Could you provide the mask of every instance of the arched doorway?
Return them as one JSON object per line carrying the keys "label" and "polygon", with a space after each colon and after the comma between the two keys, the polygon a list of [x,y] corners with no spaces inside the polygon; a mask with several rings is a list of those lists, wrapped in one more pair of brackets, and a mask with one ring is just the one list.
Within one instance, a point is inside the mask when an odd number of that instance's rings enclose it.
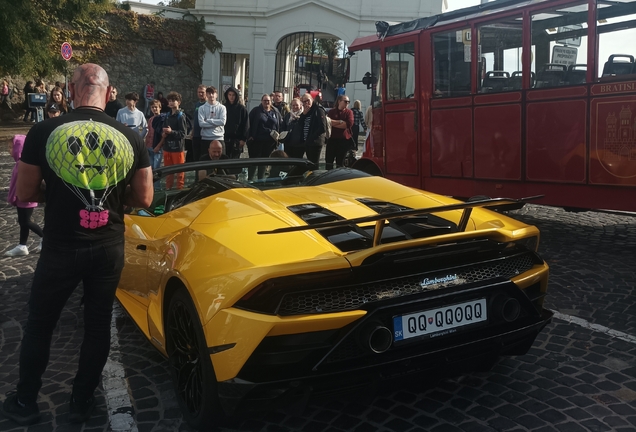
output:
{"label": "arched doorway", "polygon": [[287,103],[294,97],[302,95],[305,91],[327,89],[327,81],[325,77],[329,78],[334,67],[335,52],[326,52],[324,48],[325,43],[321,43],[321,40],[339,40],[334,36],[329,34],[312,32],[296,32],[288,35],[279,40],[277,46],[274,79],[274,90],[282,92]]}

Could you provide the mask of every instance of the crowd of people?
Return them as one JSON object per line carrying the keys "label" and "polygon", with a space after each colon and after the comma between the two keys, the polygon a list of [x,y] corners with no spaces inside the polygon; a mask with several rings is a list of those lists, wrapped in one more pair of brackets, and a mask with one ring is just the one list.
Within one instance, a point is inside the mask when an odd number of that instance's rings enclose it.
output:
{"label": "crowd of people", "polygon": [[[34,81],[27,81],[23,89],[23,93],[25,98],[25,113],[23,119],[24,122],[36,122],[37,109],[29,106],[26,100],[28,94],[34,93],[39,94],[46,94],[47,102],[44,109],[45,113],[45,118],[54,117],[70,112],[72,108],[69,99],[69,93],[66,87],[65,83],[57,82],[48,90],[46,84],[41,80]],[[13,90],[9,85],[8,81],[3,80],[2,92],[2,97],[0,103],[6,103],[9,108],[11,108],[11,99]]]}
{"label": "crowd of people", "polygon": [[[184,110],[181,104],[182,98],[178,92],[170,92],[163,102],[161,92],[156,93],[158,98],[147,100],[148,113],[144,114],[135,107],[140,97],[134,92],[125,94],[125,105],[118,100],[116,87],[112,88],[105,112],[125,125],[134,129],[145,141],[153,168],[195,161],[210,157],[209,148],[213,142],[221,145],[221,156],[238,160],[245,150],[248,156],[254,158],[269,157],[273,151],[284,150],[289,157],[304,157],[318,165],[323,146],[326,146],[326,169],[343,166],[347,152],[357,149],[358,136],[367,129],[360,101],[355,101],[353,108],[349,107],[351,101],[342,88],[333,108],[328,111],[323,108],[320,100],[307,92],[287,104],[281,91],[262,95],[260,104],[248,112],[244,104],[241,90],[237,87],[227,87],[221,98],[216,87],[202,85],[197,88],[197,101],[191,111]],[[175,185],[172,178],[168,178],[166,187],[183,188],[183,178],[178,177]],[[145,98],[154,93],[154,83],[145,87]],[[288,131],[284,140],[278,140],[278,133]],[[263,178],[265,166],[258,169],[258,178]],[[255,171],[249,173],[251,179]]]}
{"label": "crowd of people", "polygon": [[[325,145],[325,169],[344,166],[348,152],[357,150],[358,136],[367,129],[360,102],[355,100],[352,109],[343,85],[339,84],[336,90],[337,97],[332,109],[324,109],[319,96],[314,98],[310,92],[293,98],[288,105],[281,90],[262,95],[260,104],[248,112],[240,86],[227,88],[222,96],[214,86],[199,85],[197,89],[197,101],[191,111],[183,108],[181,95],[173,90],[164,97],[163,92],[158,92],[153,81],[145,86],[141,96],[133,91],[125,94],[124,103],[120,102],[118,89],[112,85],[104,110],[106,114],[138,133],[146,145],[152,168],[196,161],[209,156],[208,148],[213,141],[220,143],[222,150],[221,154],[233,159],[240,158],[245,150],[248,157],[257,158],[268,157],[274,150],[283,150],[291,157],[306,158],[317,165]],[[48,94],[44,115],[49,118],[67,114],[72,110],[69,94],[63,83],[56,82]],[[27,82],[24,93],[46,93],[44,82],[39,80]],[[36,110],[27,107],[24,117],[24,122],[35,121]],[[174,186],[172,177],[168,179],[167,187],[183,188],[183,178],[178,177]],[[282,131],[287,131],[287,137],[279,143],[277,137]],[[144,106],[144,112],[136,107],[140,99]],[[263,166],[258,173],[259,178],[263,177]],[[4,94],[5,83],[0,94]],[[324,82],[326,75],[322,74]]]}

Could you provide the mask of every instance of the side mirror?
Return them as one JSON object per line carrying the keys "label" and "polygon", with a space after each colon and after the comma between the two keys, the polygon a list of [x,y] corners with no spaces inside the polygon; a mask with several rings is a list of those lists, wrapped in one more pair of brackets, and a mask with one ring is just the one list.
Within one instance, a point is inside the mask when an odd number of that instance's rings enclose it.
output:
{"label": "side mirror", "polygon": [[362,83],[366,85],[367,89],[371,89],[373,85],[377,84],[378,79],[369,72],[367,72],[362,79]]}

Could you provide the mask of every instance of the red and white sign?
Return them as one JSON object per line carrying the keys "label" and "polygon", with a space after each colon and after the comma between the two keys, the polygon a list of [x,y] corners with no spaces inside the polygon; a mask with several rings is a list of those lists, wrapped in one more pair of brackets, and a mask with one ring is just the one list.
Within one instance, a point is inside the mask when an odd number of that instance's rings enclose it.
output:
{"label": "red and white sign", "polygon": [[71,60],[72,54],[72,49],[71,45],[67,42],[64,42],[61,46],[61,54],[63,58],[67,61]]}

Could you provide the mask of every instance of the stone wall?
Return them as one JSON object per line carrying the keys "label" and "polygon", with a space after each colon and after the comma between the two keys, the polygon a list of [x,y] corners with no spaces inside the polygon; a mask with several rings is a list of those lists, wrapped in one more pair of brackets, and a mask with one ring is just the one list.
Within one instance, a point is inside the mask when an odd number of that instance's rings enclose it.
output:
{"label": "stone wall", "polygon": [[[74,57],[69,64],[69,80],[77,63],[89,61],[99,64],[107,71],[111,85],[118,87],[118,97],[123,104],[125,94],[134,91],[140,95],[139,109],[145,110],[144,86],[151,81],[155,82],[155,91],[163,93],[164,97],[172,90],[182,95],[182,106],[186,112],[191,113],[196,100],[196,90],[201,81],[201,64],[206,49],[218,50],[221,45],[212,35],[202,34],[197,22],[139,15],[134,12],[115,10],[104,17],[98,24],[111,30],[107,34],[88,35],[83,40],[75,28],[60,28],[62,40],[73,40]],[[27,80],[37,81],[37,77],[18,77],[1,77],[9,80],[13,95],[11,99],[12,111],[5,105],[0,108],[0,119],[9,120],[24,115],[24,96],[22,90]],[[174,60],[174,64],[170,66],[155,64],[153,60],[153,50],[161,50]],[[56,81],[64,82],[64,76],[59,74],[42,78],[50,91]]]}
{"label": "stone wall", "polygon": [[182,95],[182,107],[188,114],[192,111],[197,98],[196,93],[198,85],[201,84],[201,76],[194,73],[189,67],[182,63],[176,63],[172,66],[154,65],[152,51],[156,47],[149,43],[142,41],[134,52],[127,52],[113,55],[97,61],[107,71],[111,85],[117,86],[119,99],[124,103],[124,94],[134,91],[140,95],[139,109],[144,109],[144,96],[143,92],[145,85],[152,81],[155,81],[155,91],[163,93],[164,97],[171,91],[176,91]]}
{"label": "stone wall", "polygon": [[[107,71],[111,84],[118,88],[119,98],[124,104],[124,94],[134,91],[140,95],[139,109],[144,109],[143,91],[146,84],[155,81],[155,91],[160,91],[166,96],[169,91],[176,91],[182,95],[182,106],[187,113],[191,112],[197,99],[196,94],[197,88],[201,81],[201,77],[193,72],[190,68],[182,63],[176,63],[172,66],[154,65],[152,51],[155,47],[151,44],[141,42],[134,52],[124,52],[106,57],[96,61]],[[12,119],[20,115],[23,111],[24,96],[22,91],[27,81],[37,81],[33,78],[17,76],[13,77],[0,77],[8,80],[13,91],[11,100],[14,113],[8,113],[5,105],[2,112],[2,120]],[[64,82],[64,75],[55,75],[43,78],[48,89],[52,89],[56,81]]]}

